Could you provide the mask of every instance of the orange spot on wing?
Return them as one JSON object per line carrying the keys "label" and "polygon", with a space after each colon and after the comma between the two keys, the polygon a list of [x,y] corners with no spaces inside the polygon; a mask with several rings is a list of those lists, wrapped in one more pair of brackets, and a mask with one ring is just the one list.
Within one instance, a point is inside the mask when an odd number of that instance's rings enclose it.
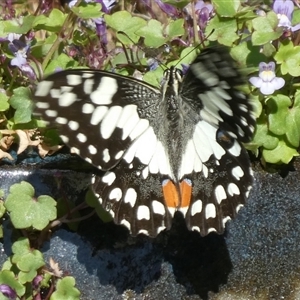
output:
{"label": "orange spot on wing", "polygon": [[178,192],[175,185],[174,184],[171,180],[165,180],[162,185],[164,198],[165,199],[165,203],[167,207],[172,207],[177,208],[179,205],[179,199]]}
{"label": "orange spot on wing", "polygon": [[188,180],[182,180],[184,181],[180,182],[181,200],[181,207],[189,207],[190,205],[191,198],[192,192],[192,185],[190,181]]}

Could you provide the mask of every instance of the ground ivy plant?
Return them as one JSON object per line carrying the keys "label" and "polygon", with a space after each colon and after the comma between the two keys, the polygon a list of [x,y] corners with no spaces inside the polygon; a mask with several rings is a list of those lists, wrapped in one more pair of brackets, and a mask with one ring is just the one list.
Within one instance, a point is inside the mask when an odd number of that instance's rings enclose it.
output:
{"label": "ground ivy plant", "polygon": [[[55,2],[49,0],[41,1],[35,0],[17,4],[10,0],[2,0],[0,7],[0,160],[14,160],[9,150],[16,142],[19,146],[18,155],[30,147],[35,147],[42,158],[61,149],[62,145],[55,129],[46,127],[43,121],[31,116],[34,109],[32,93],[38,81],[48,74],[70,68],[83,68],[102,69],[139,78],[158,86],[165,68],[175,64],[184,70],[201,49],[217,44],[229,47],[232,56],[250,80],[244,88],[245,93],[251,94],[256,110],[257,124],[253,140],[246,147],[255,154],[263,164],[288,164],[299,154],[300,130],[300,96],[299,92],[300,58],[299,33],[300,11],[296,1],[288,0],[249,1],[245,0],[207,1],[161,0],[123,1],[88,0]],[[0,194],[0,217],[8,216],[14,226],[24,235],[12,245],[12,255],[5,264],[0,274],[0,298],[13,291],[16,299],[36,299],[40,289],[51,285],[52,291],[49,299],[59,299],[68,292],[76,300],[79,296],[72,277],[64,277],[48,269],[39,250],[49,230],[61,216],[57,215],[56,203],[50,196],[41,196],[35,199],[34,188],[27,183],[23,182],[11,187],[9,195]],[[28,237],[31,230],[38,232],[34,241]],[[97,213],[104,219],[103,211],[96,208]],[[88,200],[92,207],[97,206],[93,200]],[[39,277],[39,284],[34,284]]]}

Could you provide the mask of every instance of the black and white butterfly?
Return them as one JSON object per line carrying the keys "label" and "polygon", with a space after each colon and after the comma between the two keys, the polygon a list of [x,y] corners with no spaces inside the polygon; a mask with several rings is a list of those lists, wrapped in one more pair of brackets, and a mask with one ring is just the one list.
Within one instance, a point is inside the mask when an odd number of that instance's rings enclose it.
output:
{"label": "black and white butterfly", "polygon": [[68,70],[51,75],[38,84],[35,94],[36,104],[36,114],[49,123],[55,123],[59,125],[62,140],[84,159],[100,169],[106,171],[104,177],[94,177],[92,183],[93,189],[103,207],[109,211],[117,224],[123,224],[135,235],[142,233],[154,237],[166,228],[170,228],[174,213],[179,210],[184,215],[188,229],[199,231],[202,236],[214,231],[222,234],[226,222],[234,217],[247,198],[252,185],[252,173],[248,156],[241,143],[249,141],[254,131],[255,119],[251,102],[237,87],[245,82],[234,66],[233,60],[224,48],[212,48],[204,50],[191,65],[186,75],[182,76],[181,71],[173,67],[165,71],[163,84],[160,90],[153,86],[139,80],[108,72],[86,69]]}

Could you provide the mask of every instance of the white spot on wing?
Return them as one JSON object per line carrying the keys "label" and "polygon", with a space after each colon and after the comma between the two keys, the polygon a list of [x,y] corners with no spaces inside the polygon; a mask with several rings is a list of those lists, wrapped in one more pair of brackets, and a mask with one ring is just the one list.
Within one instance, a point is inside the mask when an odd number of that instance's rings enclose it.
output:
{"label": "white spot on wing", "polygon": [[87,140],[87,136],[82,133],[78,133],[77,136],[78,141],[82,143],[85,143]]}
{"label": "white spot on wing", "polygon": [[207,232],[207,233],[216,232],[216,229],[212,227],[208,229]]}
{"label": "white spot on wing", "polygon": [[89,152],[93,155],[97,154],[97,148],[95,146],[91,145],[89,145],[88,148]]}
{"label": "white spot on wing", "polygon": [[133,140],[140,136],[141,134],[145,132],[145,131],[149,126],[149,121],[145,119],[140,119],[139,121],[129,135],[132,141]]}
{"label": "white spot on wing", "polygon": [[236,208],[236,213],[238,213],[241,208],[245,206],[243,204],[239,204]]}
{"label": "white spot on wing", "polygon": [[34,105],[38,108],[41,109],[48,109],[50,106],[48,102],[38,102]]}
{"label": "white spot on wing", "polygon": [[123,156],[124,152],[122,149],[121,151],[120,151],[115,155],[115,159],[117,160],[121,158]]}
{"label": "white spot on wing", "polygon": [[137,199],[137,195],[136,191],[132,188],[128,188],[128,189],[125,194],[124,199],[124,203],[129,203],[132,208],[134,207]]}
{"label": "white spot on wing", "polygon": [[241,168],[240,166],[238,166],[234,167],[231,171],[232,175],[238,180],[239,180],[244,176],[244,172]]}
{"label": "white spot on wing", "polygon": [[200,228],[197,226],[193,226],[192,225],[191,230],[194,231],[200,232]]}
{"label": "white spot on wing", "polygon": [[109,151],[107,148],[103,150],[103,161],[106,162],[106,163],[110,161],[110,156]]}
{"label": "white spot on wing", "polygon": [[126,227],[130,230],[131,230],[131,225],[127,220],[123,219],[124,220],[121,220],[120,224],[125,226]]}
{"label": "white spot on wing", "polygon": [[106,172],[102,178],[102,182],[107,184],[109,186],[115,181],[116,177],[115,173],[110,171]]}
{"label": "white spot on wing", "polygon": [[77,99],[77,95],[75,93],[67,92],[65,93],[60,95],[59,100],[58,99],[59,106],[63,107],[67,107],[72,105]]}
{"label": "white spot on wing", "polygon": [[61,135],[60,136],[60,137],[64,143],[68,143],[69,142],[69,138],[67,136]]}
{"label": "white spot on wing", "polygon": [[[40,97],[44,97],[48,95],[50,90],[52,87],[54,83],[53,81],[48,81],[47,80],[40,82],[37,86],[37,88],[35,92],[35,96]],[[37,105],[39,104],[41,102],[38,102]],[[38,107],[40,108],[39,106],[36,107]]]}
{"label": "white spot on wing", "polygon": [[93,113],[93,112],[95,108],[92,104],[88,103],[84,103],[86,104],[83,104],[82,108],[82,112],[85,114],[89,114]]}
{"label": "white spot on wing", "polygon": [[93,89],[94,80],[92,79],[86,79],[84,82],[83,89],[85,93],[85,94],[90,95],[91,93],[92,95]]}
{"label": "white spot on wing", "polygon": [[238,187],[235,183],[229,183],[228,187],[227,188],[228,194],[231,196],[235,195],[233,194],[240,195],[240,191]]}
{"label": "white spot on wing", "polygon": [[229,150],[228,148],[228,152],[230,152],[233,156],[237,157],[240,156],[242,148],[241,150],[241,148],[240,144],[235,140],[232,147]]}
{"label": "white spot on wing", "polygon": [[148,207],[144,205],[140,205],[137,209],[137,219],[140,220],[144,219],[146,220],[150,220],[150,211]]}
{"label": "white spot on wing", "polygon": [[225,228],[226,223],[230,220],[232,219],[228,216],[227,216],[223,218],[222,221],[223,227]]}
{"label": "white spot on wing", "polygon": [[110,200],[115,199],[117,201],[119,201],[122,197],[122,190],[119,188],[116,188],[112,189],[108,196]]}
{"label": "white spot on wing", "polygon": [[81,75],[72,74],[68,74],[66,77],[68,85],[74,86],[79,85],[82,83],[82,79]]}
{"label": "white spot on wing", "polygon": [[70,150],[71,153],[74,153],[79,155],[80,154],[80,150],[79,149],[75,147],[71,147]]}
{"label": "white spot on wing", "polygon": [[90,95],[91,100],[94,104],[99,105],[107,105],[112,103],[112,99],[113,97],[116,93],[118,89],[117,81],[113,78],[105,76],[102,78],[100,83],[96,90],[93,91]]}
{"label": "white spot on wing", "polygon": [[126,105],[123,109],[118,121],[117,126],[117,127],[122,128],[123,128],[125,124],[128,120],[130,118],[134,116],[134,115],[138,115],[137,112],[137,106],[132,104],[128,105]]}
{"label": "white spot on wing", "polygon": [[160,141],[157,141],[157,142],[154,154],[150,162],[149,163],[149,169],[150,173],[155,174],[159,172],[162,174],[168,175],[171,179],[175,179],[173,172],[172,173],[171,168],[167,154],[164,147]]}
{"label": "white spot on wing", "polygon": [[165,214],[165,209],[164,205],[160,202],[156,200],[154,200],[153,199],[152,204],[153,213],[158,214],[164,216]]}
{"label": "white spot on wing", "polygon": [[96,108],[92,114],[91,121],[90,121],[92,125],[96,125],[100,123],[107,112],[108,111],[108,107],[104,106],[98,106],[100,107],[96,107]]}
{"label": "white spot on wing", "polygon": [[192,204],[191,211],[191,216],[194,216],[202,211],[202,201],[199,199],[197,200]]}
{"label": "white spot on wing", "polygon": [[75,121],[69,121],[68,124],[69,128],[74,131],[77,131],[79,128],[79,123]]}
{"label": "white spot on wing", "polygon": [[[137,112],[133,113],[124,123],[122,121],[121,123],[123,123],[123,128],[122,126],[123,131],[122,140],[125,140],[129,135],[134,128],[136,124],[137,124],[140,119]],[[120,122],[119,123],[118,125],[120,125]]]}
{"label": "white spot on wing", "polygon": [[224,187],[222,185],[218,185],[215,189],[215,193],[216,199],[219,204],[223,201],[221,200],[225,200],[227,197]]}
{"label": "white spot on wing", "polygon": [[45,111],[45,114],[50,117],[57,117],[58,113],[58,112],[54,110],[49,110],[49,109]]}
{"label": "white spot on wing", "polygon": [[86,157],[85,159],[84,157],[85,161],[86,161],[91,164],[92,164],[92,160],[90,158]]}
{"label": "white spot on wing", "polygon": [[210,203],[206,205],[205,210],[205,215],[206,219],[213,218],[217,217],[216,216],[216,209],[214,204],[212,203]]}
{"label": "white spot on wing", "polygon": [[137,157],[143,164],[148,165],[154,153],[157,140],[152,127],[149,127],[142,135],[137,138],[134,142],[127,150],[124,156],[123,157],[126,162],[129,163],[133,161],[134,157]]}
{"label": "white spot on wing", "polygon": [[193,141],[194,140],[189,140],[186,146],[184,153],[182,157],[181,164],[179,172],[179,177],[180,179],[186,176],[186,174],[191,174],[194,170],[194,165],[196,153],[195,147]]}
{"label": "white spot on wing", "polygon": [[101,134],[104,139],[107,139],[111,137],[111,135],[115,129],[116,126],[120,115],[122,111],[122,107],[118,106],[114,106],[112,107],[111,107],[104,117],[102,122],[100,126],[100,130]]}
{"label": "white spot on wing", "polygon": [[68,120],[65,118],[61,117],[57,117],[55,120],[57,123],[62,125],[67,124]]}

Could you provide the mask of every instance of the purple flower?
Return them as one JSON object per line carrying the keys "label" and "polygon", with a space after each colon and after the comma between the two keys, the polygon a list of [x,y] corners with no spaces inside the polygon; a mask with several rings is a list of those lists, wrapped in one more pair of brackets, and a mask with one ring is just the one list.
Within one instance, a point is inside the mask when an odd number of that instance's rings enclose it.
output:
{"label": "purple flower", "polygon": [[168,15],[172,17],[176,17],[178,14],[178,13],[177,9],[173,6],[169,4],[167,4],[163,2],[160,0],[155,0],[156,3],[162,11],[163,11]]}
{"label": "purple flower", "polygon": [[294,9],[294,4],[292,0],[275,0],[273,6],[273,10],[277,15],[279,21],[278,26],[279,27],[283,27],[293,32],[299,30],[300,28],[300,24],[298,24],[294,26],[291,25],[292,16]]}
{"label": "purple flower", "polygon": [[37,275],[33,280],[32,284],[34,288],[35,289],[37,290],[39,288],[40,284],[43,279],[44,278],[40,275]]}
{"label": "purple flower", "polygon": [[269,95],[274,93],[275,90],[278,90],[284,86],[285,82],[283,78],[277,77],[276,78],[275,71],[275,63],[273,62],[268,63],[262,62],[259,65],[259,77],[251,77],[249,80],[251,84],[257,88],[259,88],[261,93],[265,95]]}
{"label": "purple flower", "polygon": [[[101,17],[92,19],[93,23],[93,28],[96,27],[96,31],[103,45],[107,44],[107,29],[106,24],[104,20],[104,18]],[[109,13],[110,11],[116,3],[116,1],[114,0],[83,0],[87,3],[94,2],[100,3],[101,5],[101,11],[105,13]],[[69,7],[70,7],[74,6],[77,2],[77,0],[73,0],[69,3]]]}
{"label": "purple flower", "polygon": [[207,24],[213,13],[213,6],[214,5],[205,3],[203,0],[199,0],[194,4],[189,3],[191,4],[186,5],[184,9],[185,11],[189,16],[190,18],[194,17],[192,15],[192,9],[191,5],[195,5],[195,14],[197,17],[197,22],[201,30],[202,31],[203,31]]}
{"label": "purple flower", "polygon": [[293,4],[292,0],[275,0],[273,6],[273,11],[278,15],[284,15],[287,19],[291,21],[294,8],[294,4]]}
{"label": "purple flower", "polygon": [[112,8],[113,8],[116,3],[116,1],[114,0],[96,0],[94,1],[100,3],[102,7],[101,11],[105,13],[109,13]]}
{"label": "purple flower", "polygon": [[11,60],[11,65],[17,67],[23,72],[30,78],[34,80],[35,78],[35,74],[32,68],[27,61],[27,54],[29,50],[30,46],[28,45],[24,42],[18,39],[14,39],[9,43],[8,47],[15,57]]}
{"label": "purple flower", "polygon": [[11,300],[15,300],[17,297],[17,295],[14,289],[13,289],[9,286],[5,284],[1,284],[0,287],[0,292],[5,296]]}

